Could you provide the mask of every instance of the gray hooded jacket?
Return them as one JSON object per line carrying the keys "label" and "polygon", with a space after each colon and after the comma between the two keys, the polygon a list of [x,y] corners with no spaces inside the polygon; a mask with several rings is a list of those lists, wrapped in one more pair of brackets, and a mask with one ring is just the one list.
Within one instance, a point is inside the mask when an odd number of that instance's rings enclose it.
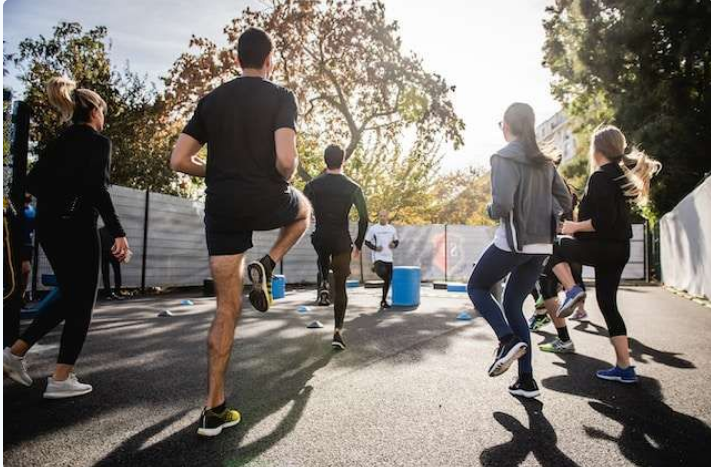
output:
{"label": "gray hooded jacket", "polygon": [[552,244],[555,238],[558,217],[561,213],[569,217],[572,210],[572,198],[566,186],[553,164],[542,164],[532,161],[526,157],[522,143],[513,141],[493,155],[491,159],[491,176],[492,202],[488,207],[488,215],[495,220],[499,220],[506,233],[507,244],[512,252],[522,252],[524,246],[535,244]]}

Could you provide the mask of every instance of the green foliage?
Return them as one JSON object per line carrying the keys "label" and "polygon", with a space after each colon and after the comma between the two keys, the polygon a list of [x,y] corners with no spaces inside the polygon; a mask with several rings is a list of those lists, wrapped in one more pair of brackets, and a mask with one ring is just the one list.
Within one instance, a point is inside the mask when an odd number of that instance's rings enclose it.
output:
{"label": "green foliage", "polygon": [[67,76],[76,81],[78,86],[94,90],[106,101],[108,109],[104,132],[112,141],[112,183],[141,189],[150,188],[156,191],[175,194],[188,194],[178,176],[170,171],[167,162],[173,140],[180,130],[166,125],[164,105],[157,92],[146,80],[131,72],[127,67],[122,73],[113,69],[108,55],[110,47],[107,38],[107,29],[102,25],[85,32],[79,23],[60,23],[54,30],[52,37],[27,38],[20,43],[18,52],[13,59],[21,71],[19,79],[24,84],[26,91],[24,99],[32,107],[32,115],[30,135],[35,155],[42,152],[50,140],[60,132],[59,114],[48,104],[44,87],[47,81],[54,76]]}
{"label": "green foliage", "polygon": [[187,119],[199,98],[221,83],[239,75],[235,54],[238,37],[247,27],[257,26],[267,30],[275,41],[276,67],[273,79],[293,90],[299,105],[299,146],[301,161],[297,186],[301,186],[323,169],[322,150],[330,143],[341,144],[349,159],[346,171],[365,188],[373,212],[382,207],[390,209],[405,222],[423,222],[431,212],[431,205],[423,201],[436,177],[442,144],[461,146],[464,124],[454,111],[452,100],[453,87],[437,74],[425,69],[420,58],[402,49],[398,24],[386,20],[384,3],[356,0],[292,1],[274,0],[267,9],[256,10],[246,9],[225,27],[226,44],[222,47],[205,38],[192,37],[189,51],[178,57],[165,79],[167,100],[180,122]]}
{"label": "green foliage", "polygon": [[[644,212],[652,218],[669,211],[711,170],[711,158],[708,152],[711,147],[711,34],[707,33],[711,20],[711,2],[674,0],[658,2],[643,0],[558,0],[553,7],[549,7],[546,22],[545,64],[554,74],[553,93],[579,123],[577,134],[582,141],[598,123],[611,123],[621,127],[630,141],[664,164],[664,169],[652,185],[651,205]],[[575,168],[579,170],[581,162],[574,162]],[[586,151],[589,144],[578,144]]]}

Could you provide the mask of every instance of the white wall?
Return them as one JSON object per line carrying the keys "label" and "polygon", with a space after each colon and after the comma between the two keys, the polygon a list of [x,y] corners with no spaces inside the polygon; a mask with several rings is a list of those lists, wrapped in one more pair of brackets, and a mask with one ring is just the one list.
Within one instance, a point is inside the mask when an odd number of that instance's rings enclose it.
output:
{"label": "white wall", "polygon": [[684,198],[673,210],[660,219],[660,247],[662,279],[666,285],[685,290],[691,294],[711,298],[711,176],[691,193]]}

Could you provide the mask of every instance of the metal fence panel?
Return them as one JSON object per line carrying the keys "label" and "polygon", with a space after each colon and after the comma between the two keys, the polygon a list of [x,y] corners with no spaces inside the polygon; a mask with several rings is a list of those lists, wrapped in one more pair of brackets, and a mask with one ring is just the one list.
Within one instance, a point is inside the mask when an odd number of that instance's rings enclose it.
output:
{"label": "metal fence panel", "polygon": [[[201,284],[210,274],[204,234],[203,216],[204,206],[200,202],[151,192],[149,200],[148,237],[145,284],[150,287],[193,286]],[[394,253],[395,265],[420,266],[423,281],[466,281],[483,251],[492,241],[496,227],[456,225],[419,225],[415,226],[396,226],[401,243]],[[145,191],[113,186],[110,191],[134,255],[132,263],[122,266],[123,285],[127,287],[139,287],[141,283],[145,205]],[[284,273],[289,284],[314,284],[317,276],[317,257],[311,242],[312,226],[277,267],[275,273]],[[634,225],[630,261],[622,276],[627,279],[645,279],[645,250],[644,225]],[[246,253],[246,262],[258,259],[269,251],[278,236],[278,230],[253,233],[254,247]],[[378,279],[372,269],[371,251],[365,246],[362,253],[362,266],[360,259],[353,260],[351,278],[370,280]],[[40,273],[51,273],[47,260],[40,255]],[[350,229],[353,239],[357,233],[357,223],[350,223]],[[594,277],[592,269],[585,267],[584,276],[588,278]]]}

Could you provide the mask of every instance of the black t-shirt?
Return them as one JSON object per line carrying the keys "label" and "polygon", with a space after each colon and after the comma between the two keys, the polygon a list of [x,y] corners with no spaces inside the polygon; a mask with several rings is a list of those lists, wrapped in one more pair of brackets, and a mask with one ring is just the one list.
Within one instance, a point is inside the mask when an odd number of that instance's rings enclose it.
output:
{"label": "black t-shirt", "polygon": [[352,206],[356,206],[359,216],[359,228],[355,243],[356,247],[360,249],[363,243],[368,223],[368,218],[366,202],[361,187],[354,181],[345,175],[324,173],[309,182],[304,189],[304,193],[312,203],[316,223],[314,238],[335,241],[347,240],[348,246],[350,246],[349,215]]}
{"label": "black t-shirt", "polygon": [[624,194],[622,186],[627,179],[618,163],[609,163],[602,166],[590,176],[585,193],[580,203],[578,220],[582,222],[590,219],[596,232],[579,232],[574,236],[579,239],[584,240],[628,241],[632,236],[629,200]]}
{"label": "black t-shirt", "polygon": [[293,94],[288,90],[270,81],[257,77],[240,77],[221,85],[200,100],[194,114],[182,131],[207,146],[206,189],[206,214],[218,220],[222,218],[228,220],[251,217],[264,210],[264,206],[273,205],[284,196],[289,184],[276,169],[275,131],[281,128],[296,129],[297,107]]}
{"label": "black t-shirt", "polygon": [[48,224],[63,218],[70,218],[81,224],[85,222],[94,226],[99,214],[113,237],[124,237],[125,233],[117,215],[108,189],[110,169],[111,141],[88,125],[84,124],[73,124],[61,132],[59,136],[51,141],[27,177],[27,191],[37,197],[37,224],[51,230]]}

